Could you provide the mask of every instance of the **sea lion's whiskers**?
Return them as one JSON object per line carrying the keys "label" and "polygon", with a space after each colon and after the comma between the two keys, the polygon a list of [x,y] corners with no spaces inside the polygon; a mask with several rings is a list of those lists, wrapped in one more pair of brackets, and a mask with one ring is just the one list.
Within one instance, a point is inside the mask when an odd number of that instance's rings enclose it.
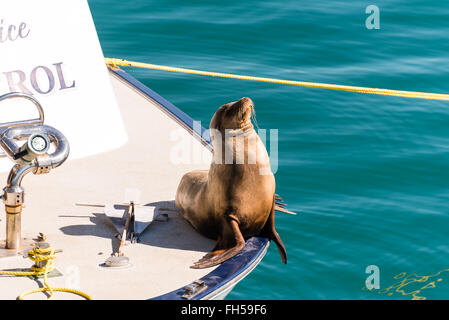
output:
{"label": "sea lion's whiskers", "polygon": [[252,107],[251,114],[251,118],[253,121],[257,129],[257,130],[261,130],[260,129],[257,122],[255,109],[253,108]]}

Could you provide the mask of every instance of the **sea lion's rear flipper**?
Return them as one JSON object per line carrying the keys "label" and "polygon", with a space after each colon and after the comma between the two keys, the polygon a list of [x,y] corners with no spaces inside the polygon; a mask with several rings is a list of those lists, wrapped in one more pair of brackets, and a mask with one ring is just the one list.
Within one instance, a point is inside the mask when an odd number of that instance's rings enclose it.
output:
{"label": "sea lion's rear flipper", "polygon": [[229,224],[233,234],[235,245],[230,248],[223,248],[223,244],[222,239],[219,239],[216,246],[213,251],[208,253],[202,258],[196,262],[189,268],[199,269],[211,267],[219,264],[229,259],[237,254],[242,251],[245,245],[245,241],[239,227],[238,220],[236,217],[231,214],[228,217]]}
{"label": "sea lion's rear flipper", "polygon": [[289,214],[294,215],[296,215],[296,213],[288,210],[284,207],[276,205],[275,208],[276,211],[278,211]]}
{"label": "sea lion's rear flipper", "polygon": [[287,204],[283,202],[283,199],[277,194],[275,194],[275,210],[278,211],[294,215],[296,215],[296,213],[288,210],[289,209],[286,209]]}
{"label": "sea lion's rear flipper", "polygon": [[276,245],[279,253],[284,264],[288,263],[287,262],[287,255],[285,247],[281,239],[275,229],[275,209],[277,210],[275,201],[274,197],[272,208],[269,216],[265,224],[265,225],[260,233],[260,236],[265,237],[275,242]]}

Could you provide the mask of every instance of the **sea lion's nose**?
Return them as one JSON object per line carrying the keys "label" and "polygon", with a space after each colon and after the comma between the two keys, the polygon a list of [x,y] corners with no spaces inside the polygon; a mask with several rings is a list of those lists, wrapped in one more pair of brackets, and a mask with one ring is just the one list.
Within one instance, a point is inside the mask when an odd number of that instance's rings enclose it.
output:
{"label": "sea lion's nose", "polygon": [[252,106],[253,106],[253,102],[250,98],[246,97],[244,97],[239,100],[242,106],[247,106],[245,105]]}

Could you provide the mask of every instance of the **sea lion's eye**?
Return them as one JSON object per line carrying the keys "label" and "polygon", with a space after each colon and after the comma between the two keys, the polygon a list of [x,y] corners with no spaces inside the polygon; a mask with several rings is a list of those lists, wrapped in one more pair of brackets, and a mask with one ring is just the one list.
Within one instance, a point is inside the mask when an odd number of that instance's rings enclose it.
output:
{"label": "sea lion's eye", "polygon": [[231,117],[239,116],[240,114],[240,108],[234,104],[232,105],[230,105],[226,110],[226,116]]}

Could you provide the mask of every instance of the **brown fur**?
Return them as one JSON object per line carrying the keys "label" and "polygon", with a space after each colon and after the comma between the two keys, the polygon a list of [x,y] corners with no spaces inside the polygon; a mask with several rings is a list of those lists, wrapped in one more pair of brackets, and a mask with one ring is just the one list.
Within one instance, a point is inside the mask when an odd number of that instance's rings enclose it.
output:
{"label": "brown fur", "polygon": [[[275,241],[284,263],[286,263],[286,254],[285,249],[274,227],[275,189],[275,179],[270,170],[268,174],[261,174],[261,168],[269,168],[269,159],[265,148],[256,133],[251,123],[251,115],[253,108],[253,104],[250,98],[243,98],[238,101],[226,104],[218,109],[211,120],[210,127],[221,133],[221,137],[212,134],[214,149],[214,157],[209,170],[197,170],[185,174],[181,180],[176,195],[176,206],[181,208],[181,213],[199,233],[218,241],[213,251],[194,264],[191,268],[203,268],[216,265],[235,255],[244,248],[244,240],[252,236],[261,235]],[[237,134],[245,133],[244,159],[248,158],[249,150],[257,150],[257,160],[254,164],[250,164],[245,160],[244,164],[237,164],[236,159],[235,138],[225,136],[225,129],[234,129]],[[234,157],[233,163],[225,164],[225,150],[232,150]]]}

